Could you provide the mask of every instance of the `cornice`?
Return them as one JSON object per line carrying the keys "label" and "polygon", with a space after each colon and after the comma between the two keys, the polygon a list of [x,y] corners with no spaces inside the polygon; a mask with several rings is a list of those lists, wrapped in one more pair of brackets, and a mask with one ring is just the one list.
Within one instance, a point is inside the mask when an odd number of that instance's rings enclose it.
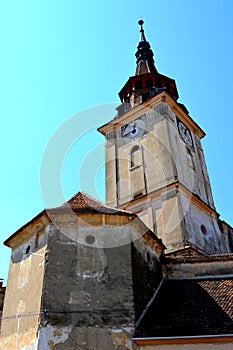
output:
{"label": "cornice", "polygon": [[35,217],[30,221],[24,225],[20,228],[7,239],[4,241],[4,245],[5,245],[13,249],[14,249],[20,244],[36,233],[41,231],[46,224],[50,221],[46,213],[46,210],[44,210],[41,212]]}
{"label": "cornice", "polygon": [[166,102],[174,114],[178,116],[178,117],[192,132],[196,134],[201,138],[205,137],[205,133],[191,117],[184,112],[174,99],[173,99],[164,91],[144,102],[136,106],[120,116],[115,118],[102,126],[97,130],[104,135],[133,120],[141,114],[145,113],[145,109],[146,110],[152,109],[160,103]]}
{"label": "cornice", "polygon": [[199,197],[194,193],[190,191],[187,187],[178,180],[173,180],[175,181],[172,181],[168,184],[154,191],[136,198],[130,202],[124,203],[123,203],[117,207],[123,209],[127,208],[127,210],[130,210],[130,208],[145,200],[145,198],[149,198],[152,199],[160,197],[162,194],[172,190],[172,189],[176,191],[176,192],[181,191],[183,192],[185,196],[189,199],[191,203],[209,215],[212,215],[219,219],[219,213],[217,213],[215,209],[211,207],[206,203]]}
{"label": "cornice", "polygon": [[222,335],[202,336],[193,336],[179,337],[149,338],[133,338],[133,341],[138,345],[144,346],[148,345],[169,344],[184,344],[205,343],[232,343],[233,341],[233,335],[229,334],[231,335],[225,334],[227,335]]}

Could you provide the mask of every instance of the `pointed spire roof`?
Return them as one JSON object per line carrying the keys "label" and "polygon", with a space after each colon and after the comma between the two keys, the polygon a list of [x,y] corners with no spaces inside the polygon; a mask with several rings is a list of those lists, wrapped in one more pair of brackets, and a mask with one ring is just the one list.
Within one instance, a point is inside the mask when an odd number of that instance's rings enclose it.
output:
{"label": "pointed spire roof", "polygon": [[153,57],[154,55],[152,50],[151,50],[149,42],[147,42],[144,31],[143,27],[144,21],[139,19],[138,23],[141,27],[140,32],[140,40],[137,47],[137,51],[135,55],[137,59],[136,61],[137,65],[135,75],[138,75],[148,73],[155,72],[156,70],[154,63],[154,59]]}
{"label": "pointed spire roof", "polygon": [[141,33],[140,38],[140,42],[146,41],[146,40],[143,27],[144,21],[143,20],[139,20],[138,23],[141,27],[140,32]]}
{"label": "pointed spire roof", "polygon": [[177,101],[179,97],[176,85],[175,80],[168,77],[159,73],[156,69],[154,59],[154,55],[149,43],[146,39],[143,27],[144,22],[142,19],[137,22],[140,26],[140,37],[135,56],[136,56],[136,68],[135,75],[130,77],[123,87],[119,92],[119,96],[122,103],[117,109],[118,113],[118,117],[122,115],[132,108],[142,103],[160,93],[166,92],[169,95],[176,101]]}

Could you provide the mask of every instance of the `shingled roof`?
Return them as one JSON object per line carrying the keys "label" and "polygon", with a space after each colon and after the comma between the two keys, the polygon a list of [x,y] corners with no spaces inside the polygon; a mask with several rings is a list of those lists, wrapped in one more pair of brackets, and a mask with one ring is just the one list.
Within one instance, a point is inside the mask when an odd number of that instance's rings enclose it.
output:
{"label": "shingled roof", "polygon": [[153,303],[136,330],[135,337],[172,337],[195,336],[216,335],[233,334],[233,279],[205,279],[203,280],[165,280],[162,285]]}
{"label": "shingled roof", "polygon": [[134,214],[124,210],[115,209],[107,206],[92,197],[86,193],[82,191],[79,191],[74,195],[67,201],[65,203],[58,207],[50,209],[47,210],[50,211],[66,211],[72,209],[72,211],[79,213],[103,213],[110,214],[127,215],[134,216]]}

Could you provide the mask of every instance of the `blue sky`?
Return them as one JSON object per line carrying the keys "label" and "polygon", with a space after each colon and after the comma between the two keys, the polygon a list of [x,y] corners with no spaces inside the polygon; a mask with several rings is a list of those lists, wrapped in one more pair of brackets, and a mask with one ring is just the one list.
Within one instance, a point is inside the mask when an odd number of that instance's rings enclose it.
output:
{"label": "blue sky", "polygon": [[[82,136],[81,146],[60,138],[57,153],[64,142],[68,142],[68,149],[57,178],[61,182],[64,198],[68,198],[79,190],[78,174],[83,190],[95,195],[103,196],[103,137],[94,131],[96,126],[111,119],[114,115],[114,104],[119,102],[118,93],[128,78],[135,73],[135,53],[139,35],[138,19],[142,16],[145,22],[145,32],[155,54],[156,66],[160,73],[170,76],[176,80],[181,102],[189,109],[191,117],[206,131],[207,135],[203,141],[203,145],[217,210],[223,219],[233,224],[232,201],[233,196],[232,179],[233,168],[232,161],[232,142],[233,116],[232,105],[233,57],[233,2],[229,0],[181,0],[123,1],[33,0],[11,0],[1,3],[0,17],[1,53],[0,60],[1,166],[0,181],[1,185],[0,266],[0,276],[6,279],[9,262],[10,249],[3,246],[2,242],[11,234],[41,211],[45,205],[40,182],[41,170],[50,141],[56,139],[56,130],[63,130],[72,116],[78,114],[75,120],[78,136],[80,131],[88,128],[89,132]],[[92,173],[85,162],[85,153],[97,170]],[[57,177],[50,170],[48,164],[48,185]],[[53,206],[61,204],[57,199],[55,195]]]}

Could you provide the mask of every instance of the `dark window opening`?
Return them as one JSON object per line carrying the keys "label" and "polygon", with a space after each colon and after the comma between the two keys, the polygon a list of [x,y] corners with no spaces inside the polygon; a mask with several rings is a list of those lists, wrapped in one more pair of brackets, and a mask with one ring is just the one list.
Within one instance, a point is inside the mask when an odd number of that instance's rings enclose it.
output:
{"label": "dark window opening", "polygon": [[142,153],[140,147],[137,145],[133,147],[131,151],[130,160],[130,167],[133,168],[133,167],[140,166],[142,163]]}
{"label": "dark window opening", "polygon": [[136,82],[135,87],[136,90],[144,88],[143,87],[143,85],[141,81],[137,81],[139,82]]}
{"label": "dark window opening", "polygon": [[150,91],[142,95],[142,102],[143,102],[150,98],[151,97],[150,92]]}
{"label": "dark window opening", "polygon": [[153,83],[152,79],[147,79],[146,82],[146,87],[150,87],[154,84]]}
{"label": "dark window opening", "polygon": [[201,229],[202,233],[206,234],[207,232],[207,230],[205,226],[203,225],[201,225]]}
{"label": "dark window opening", "polygon": [[25,254],[28,254],[30,251],[30,246],[31,245],[27,246],[26,251],[25,249]]}

